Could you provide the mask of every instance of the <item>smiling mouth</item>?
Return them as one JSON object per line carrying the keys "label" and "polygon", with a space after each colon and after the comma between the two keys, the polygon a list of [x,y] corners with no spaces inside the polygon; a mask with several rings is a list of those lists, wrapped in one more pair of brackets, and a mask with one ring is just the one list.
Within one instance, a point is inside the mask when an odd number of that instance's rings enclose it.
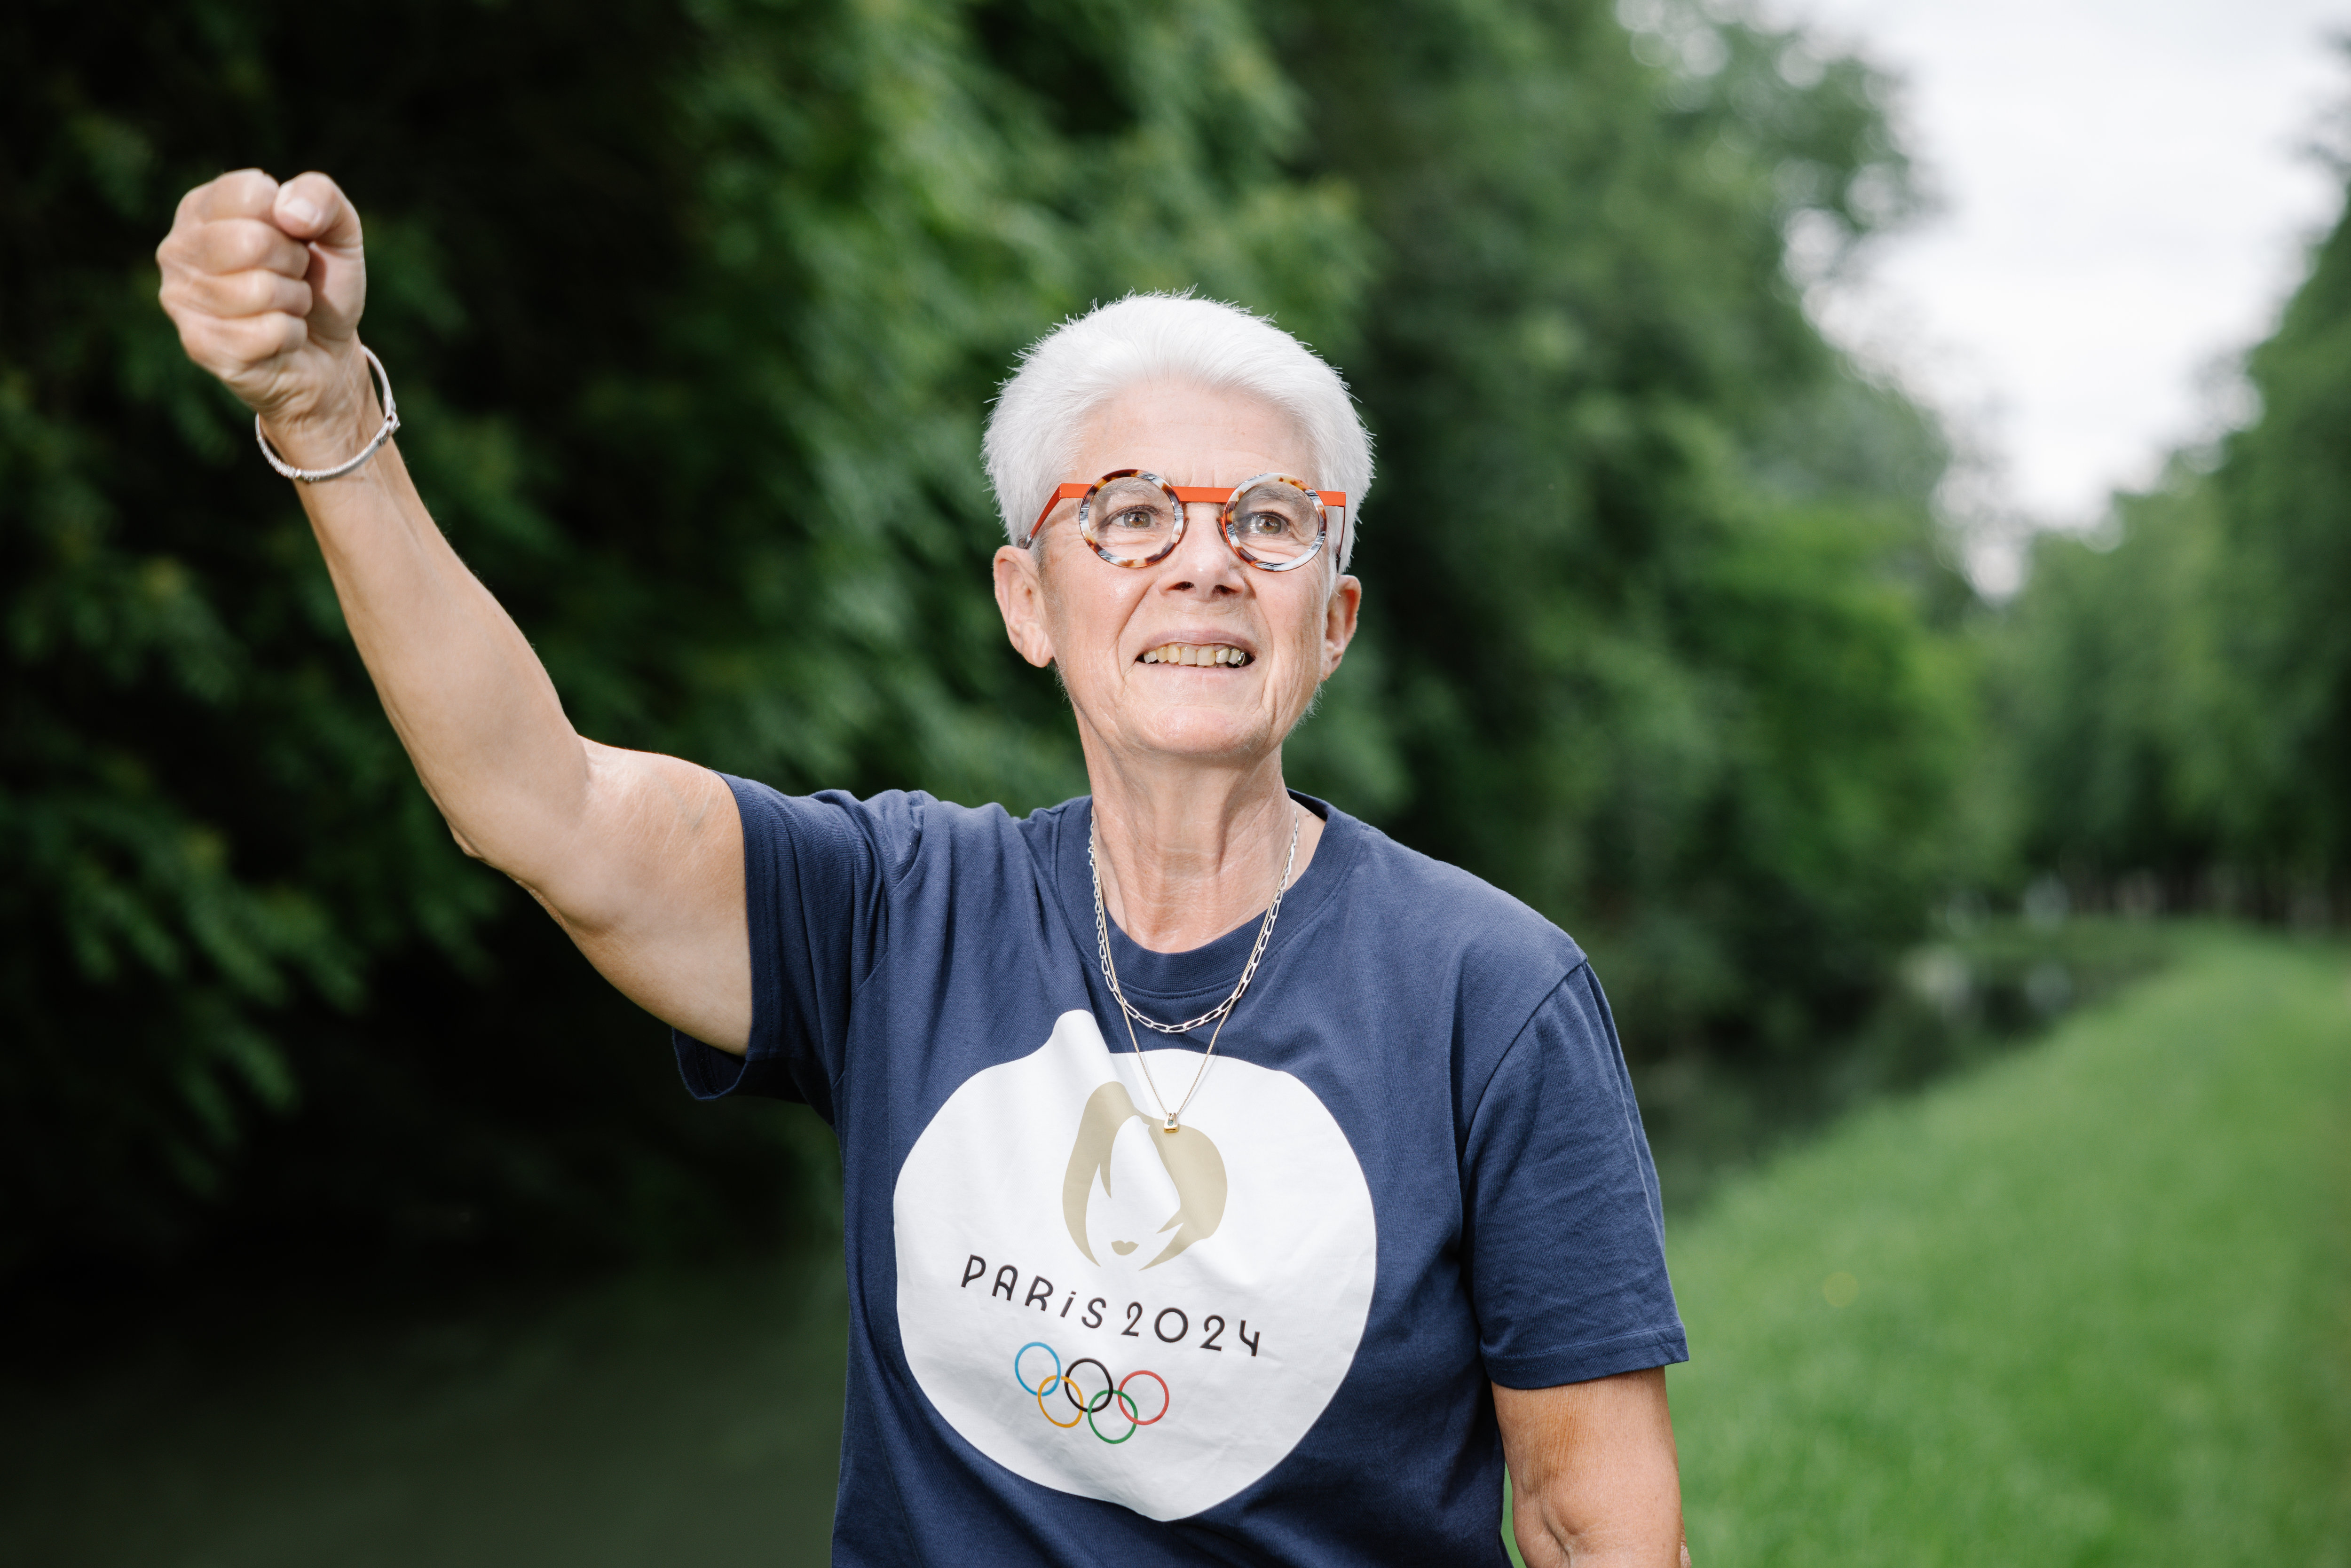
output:
{"label": "smiling mouth", "polygon": [[1201,666],[1246,666],[1253,662],[1253,656],[1240,648],[1227,644],[1169,643],[1145,650],[1138,658],[1139,663]]}

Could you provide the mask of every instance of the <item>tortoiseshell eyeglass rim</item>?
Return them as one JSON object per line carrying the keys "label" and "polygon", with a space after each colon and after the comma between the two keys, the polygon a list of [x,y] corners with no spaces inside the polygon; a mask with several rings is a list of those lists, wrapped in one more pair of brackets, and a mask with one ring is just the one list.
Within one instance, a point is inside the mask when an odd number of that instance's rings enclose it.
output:
{"label": "tortoiseshell eyeglass rim", "polygon": [[[1026,543],[1031,545],[1054,509],[1065,499],[1080,499],[1080,529],[1097,556],[1110,565],[1131,569],[1144,568],[1165,559],[1182,541],[1188,521],[1186,505],[1206,502],[1218,506],[1218,531],[1238,558],[1256,570],[1276,572],[1292,570],[1318,558],[1329,541],[1332,508],[1337,507],[1344,523],[1347,505],[1345,492],[1322,490],[1293,476],[1271,472],[1256,476],[1228,490],[1217,486],[1174,486],[1157,475],[1138,468],[1108,472],[1092,484],[1069,482],[1055,488],[1032,527]],[[1232,537],[1232,507],[1248,490],[1267,479],[1287,483],[1317,498],[1321,527],[1314,547],[1290,561],[1272,562],[1255,558]],[[1157,486],[1174,502],[1176,528],[1165,547],[1149,558],[1123,559],[1107,554],[1086,528],[1092,497],[1106,484],[1132,476]]]}

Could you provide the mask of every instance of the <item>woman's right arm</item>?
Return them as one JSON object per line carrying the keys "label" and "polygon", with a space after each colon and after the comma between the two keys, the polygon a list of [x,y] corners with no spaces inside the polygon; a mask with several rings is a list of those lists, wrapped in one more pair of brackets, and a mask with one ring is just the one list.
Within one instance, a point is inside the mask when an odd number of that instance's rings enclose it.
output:
{"label": "woman's right arm", "polygon": [[[751,989],[740,819],[730,791],[715,773],[676,758],[608,747],[580,737],[568,721],[549,678],[517,627],[445,542],[414,489],[394,444],[389,443],[348,476],[298,486],[357,646],[403,747],[462,848],[520,883],[552,915],[606,977],[653,1014],[707,1043],[740,1052],[750,1036]],[[285,183],[247,169],[189,192],[159,253],[162,299],[188,353],[254,409],[280,455],[298,468],[329,468],[365,446],[382,417],[356,334],[366,292],[360,219],[347,199],[323,173]]]}

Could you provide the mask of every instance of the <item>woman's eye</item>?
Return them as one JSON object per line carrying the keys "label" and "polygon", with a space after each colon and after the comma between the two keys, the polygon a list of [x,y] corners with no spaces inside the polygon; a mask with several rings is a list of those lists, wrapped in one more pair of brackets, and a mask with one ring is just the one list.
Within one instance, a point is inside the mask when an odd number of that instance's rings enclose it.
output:
{"label": "woman's eye", "polygon": [[1155,528],[1157,525],[1156,514],[1147,507],[1129,507],[1113,513],[1108,519],[1109,526],[1120,528],[1147,530]]}

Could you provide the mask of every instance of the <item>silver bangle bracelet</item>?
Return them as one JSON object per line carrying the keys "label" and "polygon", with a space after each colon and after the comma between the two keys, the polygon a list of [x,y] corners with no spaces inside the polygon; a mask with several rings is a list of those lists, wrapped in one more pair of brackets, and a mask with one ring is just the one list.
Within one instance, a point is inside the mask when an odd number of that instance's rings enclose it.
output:
{"label": "silver bangle bracelet", "polygon": [[256,413],[255,425],[256,441],[262,453],[274,470],[286,478],[306,484],[328,481],[349,474],[369,460],[400,427],[400,420],[387,372],[377,356],[362,344],[359,349],[371,368],[381,392],[384,418],[381,426],[363,449],[349,460],[332,468],[308,470],[297,467],[284,461],[272,446],[262,427],[261,417]]}

